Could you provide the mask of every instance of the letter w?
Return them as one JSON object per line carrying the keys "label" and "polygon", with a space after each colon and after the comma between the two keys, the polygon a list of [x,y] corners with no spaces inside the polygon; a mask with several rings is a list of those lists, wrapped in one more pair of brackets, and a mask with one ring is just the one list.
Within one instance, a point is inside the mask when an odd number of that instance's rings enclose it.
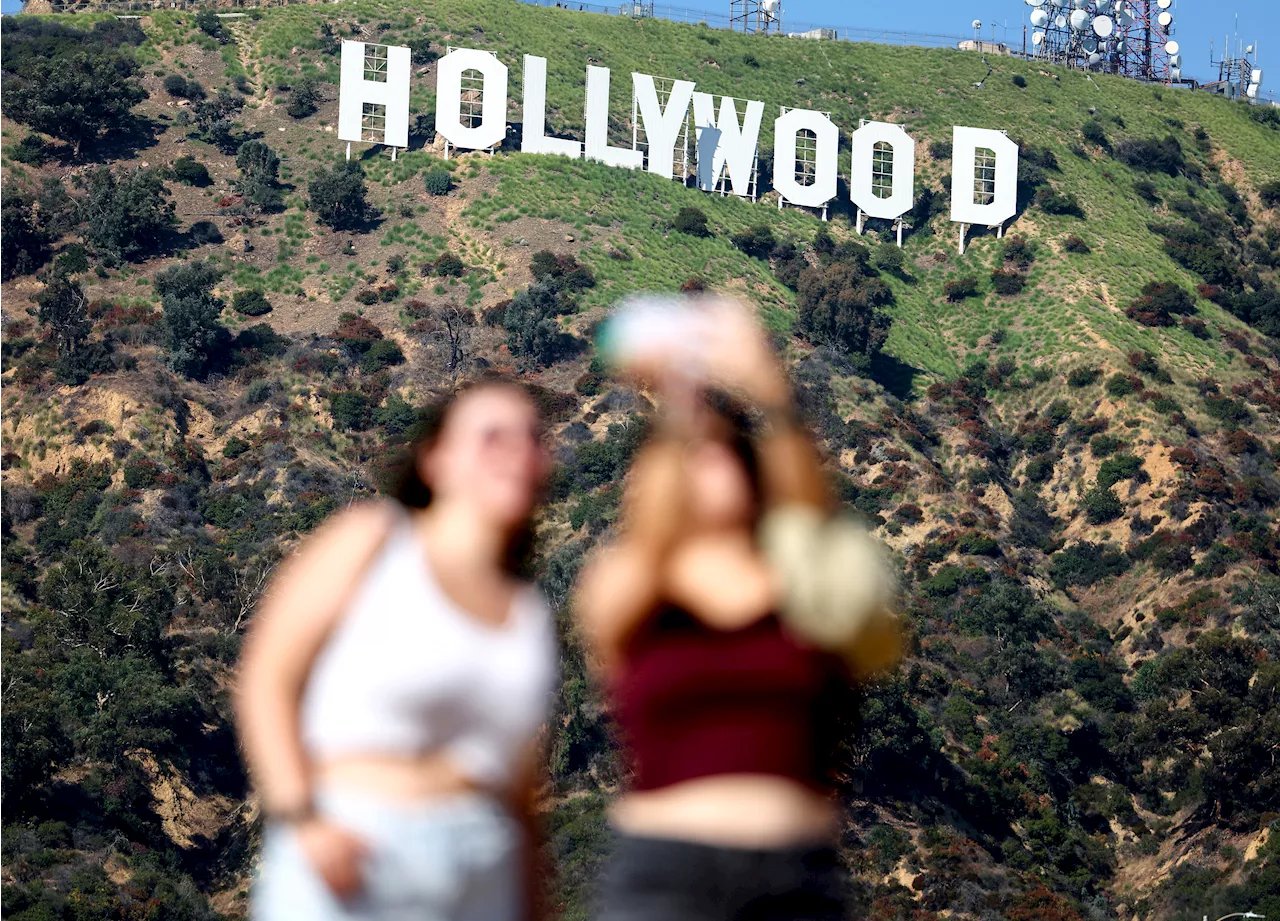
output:
{"label": "letter w", "polygon": [[749,196],[751,174],[755,164],[758,141],[764,106],[762,102],[753,100],[747,101],[745,120],[739,123],[735,100],[730,97],[721,97],[718,120],[715,113],[713,95],[695,91],[692,97],[697,138],[697,178],[699,187],[705,191],[713,191],[726,165],[733,192],[741,196]]}

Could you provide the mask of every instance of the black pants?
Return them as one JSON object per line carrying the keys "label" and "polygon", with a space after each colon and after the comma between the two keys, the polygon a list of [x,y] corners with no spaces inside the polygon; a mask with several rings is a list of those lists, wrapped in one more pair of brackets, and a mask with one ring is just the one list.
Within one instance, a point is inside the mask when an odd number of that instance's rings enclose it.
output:
{"label": "black pants", "polygon": [[802,847],[774,850],[739,849],[672,839],[642,837],[622,834],[616,837],[616,845],[601,888],[599,921],[846,921],[845,873],[832,847]]}

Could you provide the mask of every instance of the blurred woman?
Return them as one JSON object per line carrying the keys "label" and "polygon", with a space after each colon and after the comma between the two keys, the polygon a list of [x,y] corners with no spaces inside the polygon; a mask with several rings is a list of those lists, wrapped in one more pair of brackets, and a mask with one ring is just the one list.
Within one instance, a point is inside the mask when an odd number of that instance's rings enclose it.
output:
{"label": "blurred woman", "polygon": [[260,875],[251,894],[251,916],[258,921],[353,919],[504,921],[536,914],[529,819],[534,779],[534,736],[545,716],[555,674],[555,636],[547,605],[521,574],[531,545],[531,521],[549,466],[537,411],[524,391],[512,383],[490,381],[468,388],[438,407],[413,447],[393,501],[353,506],[323,525],[282,568],[255,618],[242,657],[237,704],[242,742],[268,822]]}
{"label": "blurred woman", "polygon": [[[843,659],[803,642],[784,622],[782,580],[761,551],[757,525],[769,509],[804,506],[826,513],[830,504],[814,446],[797,421],[786,378],[761,332],[744,310],[720,306],[702,332],[695,363],[683,351],[652,348],[622,368],[651,383],[665,403],[655,437],[638,456],[625,489],[621,536],[584,567],[575,606],[605,678],[630,762],[632,783],[611,810],[618,841],[601,892],[601,921],[698,921],[752,919],[821,921],[845,917],[844,875],[834,848],[839,816],[827,775],[835,746],[832,704],[850,679]],[[754,436],[743,412],[717,390],[736,391],[763,416],[763,431]]]}

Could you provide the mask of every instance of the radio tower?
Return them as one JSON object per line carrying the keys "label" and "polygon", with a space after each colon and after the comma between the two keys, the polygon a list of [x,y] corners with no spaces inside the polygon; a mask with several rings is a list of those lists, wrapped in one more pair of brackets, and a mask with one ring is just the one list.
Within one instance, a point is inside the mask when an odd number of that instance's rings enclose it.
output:
{"label": "radio tower", "polygon": [[782,13],[780,0],[730,0],[730,29],[746,32],[771,32],[780,33],[782,26]]}
{"label": "radio tower", "polygon": [[1145,81],[1177,82],[1181,80],[1181,57],[1179,45],[1174,38],[1174,0],[1025,0],[1031,8],[1032,43],[1036,54],[1063,65],[1105,71]]}

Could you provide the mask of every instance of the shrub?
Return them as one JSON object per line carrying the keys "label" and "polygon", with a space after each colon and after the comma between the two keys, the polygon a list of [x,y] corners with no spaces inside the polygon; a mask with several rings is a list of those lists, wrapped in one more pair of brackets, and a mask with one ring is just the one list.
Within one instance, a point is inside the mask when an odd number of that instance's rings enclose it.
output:
{"label": "shrub", "polygon": [[176,73],[167,75],[163,82],[163,88],[168,94],[177,98],[196,100],[205,98],[206,92],[202,84],[195,80],[188,80],[181,75]]}
{"label": "shrub", "polygon": [[30,197],[18,190],[6,190],[0,210],[0,275],[5,280],[34,271],[47,259],[50,233],[42,212],[38,211],[35,203]]}
{"label": "shrub", "polygon": [[1054,458],[1047,454],[1034,457],[1028,461],[1025,471],[1027,479],[1034,484],[1044,482],[1052,477],[1055,465]]}
{"label": "shrub", "polygon": [[155,485],[160,473],[160,469],[156,463],[148,458],[140,456],[132,459],[125,464],[123,470],[125,485],[131,489],[148,489]]}
{"label": "shrub", "polygon": [[1266,208],[1275,208],[1280,205],[1280,180],[1274,180],[1265,183],[1259,187],[1259,194],[1261,201]]}
{"label": "shrub", "polygon": [[172,171],[175,179],[185,184],[200,187],[211,185],[211,178],[207,168],[203,163],[190,156],[183,156],[175,160],[172,166]]}
{"label": "shrub", "polygon": [[937,160],[942,160],[951,159],[953,147],[951,141],[941,140],[936,140],[929,144],[929,153],[932,159]]}
{"label": "shrub", "polygon": [[336,428],[343,431],[358,431],[368,428],[372,421],[373,407],[367,397],[359,391],[340,391],[330,395],[330,410]]}
{"label": "shrub", "polygon": [[1143,468],[1143,461],[1138,457],[1131,454],[1118,454],[1105,460],[1100,466],[1097,477],[1097,486],[1107,488],[1121,481],[1139,476]]}
{"label": "shrub", "polygon": [[766,225],[758,225],[734,234],[731,238],[733,245],[749,256],[762,260],[767,260],[776,243],[771,228]]}
{"label": "shrub", "polygon": [[1086,141],[1104,149],[1109,148],[1109,141],[1102,125],[1094,119],[1089,119],[1083,125],[1081,131],[1083,136]]}
{"label": "shrub", "polygon": [[743,55],[743,63],[747,66],[754,68],[759,68],[760,64],[756,57],[749,53]]}
{"label": "shrub", "polygon": [[1206,324],[1202,320],[1197,317],[1183,317],[1180,324],[1197,339],[1206,340],[1210,338],[1210,334]]}
{"label": "shrub", "polygon": [[515,355],[527,357],[542,365],[548,365],[573,354],[579,344],[574,338],[561,330],[557,318],[569,306],[562,300],[560,291],[554,286],[545,282],[537,282],[517,294],[503,312],[502,321],[508,332],[507,344]]}
{"label": "shrub", "polygon": [[687,206],[681,208],[674,219],[673,226],[676,231],[698,237],[710,237],[706,215],[699,208]]}
{"label": "shrub", "polygon": [[540,250],[533,255],[530,267],[531,273],[536,281],[547,284],[557,289],[572,291],[584,290],[595,286],[596,280],[590,269],[583,265],[571,254],[556,254],[548,250]]}
{"label": "shrub", "polygon": [[980,293],[978,278],[972,275],[967,275],[947,282],[944,286],[944,293],[948,301],[954,303],[976,296]]}
{"label": "shrub", "polygon": [[1144,200],[1153,205],[1158,205],[1162,203],[1162,199],[1155,184],[1147,179],[1139,179],[1134,184],[1134,191]]}
{"label": "shrub", "polygon": [[453,189],[453,176],[448,170],[441,167],[434,167],[425,174],[424,183],[427,192],[434,196],[445,196]]}
{"label": "shrub", "polygon": [[1010,262],[1021,267],[1027,267],[1035,261],[1035,247],[1024,237],[1015,235],[1007,238],[1004,245],[1003,256],[1005,262]]}
{"label": "shrub", "polygon": [[222,455],[226,458],[233,460],[248,452],[252,447],[249,442],[236,436],[229,438],[222,451]]}
{"label": "shrub", "polygon": [[1107,380],[1105,389],[1108,395],[1115,400],[1139,390],[1141,386],[1141,382],[1130,376],[1120,373],[1116,373]]}
{"label": "shrub", "polygon": [[387,367],[399,365],[405,361],[405,357],[399,346],[391,340],[381,339],[373,343],[361,358],[359,365],[361,372],[365,374],[372,374]]}
{"label": "shrub", "polygon": [[34,166],[41,166],[47,161],[50,155],[49,145],[38,135],[30,132],[12,150],[9,155],[13,159],[19,162]]}
{"label": "shrub", "polygon": [[1093,437],[1090,442],[1090,450],[1095,458],[1105,458],[1112,454],[1121,447],[1124,443],[1120,438],[1103,432]]}
{"label": "shrub", "polygon": [[201,220],[193,223],[188,233],[188,238],[193,246],[198,246],[224,243],[224,238],[219,228],[212,222],[208,220]]}
{"label": "shrub", "polygon": [[367,201],[367,193],[363,173],[357,162],[350,161],[330,166],[318,172],[310,183],[308,206],[320,220],[334,230],[346,230],[358,228],[368,219],[371,209]]}
{"label": "shrub", "polygon": [[882,280],[866,272],[855,262],[845,261],[814,268],[806,267],[799,275],[797,303],[800,325],[812,342],[836,346],[852,357],[858,355],[863,363],[880,351],[889,333],[892,318],[881,309],[892,301],[892,292]]}
{"label": "shrub", "polygon": [[1068,253],[1079,254],[1087,254],[1091,253],[1091,249],[1087,243],[1081,238],[1075,235],[1068,235],[1063,242],[1063,250]]}
{"label": "shrub", "polygon": [[1013,85],[1019,88],[1024,88],[1028,85],[1026,79],[1020,74],[1014,74],[1011,79]]}
{"label": "shrub", "polygon": [[1075,195],[1071,193],[1057,191],[1050,186],[1044,186],[1036,193],[1036,202],[1044,213],[1052,215],[1065,215],[1084,219],[1085,215],[1083,209]]}
{"label": "shrub", "polygon": [[1142,290],[1142,296],[1134,300],[1126,310],[1126,315],[1144,325],[1154,327],[1166,327],[1174,325],[1174,316],[1195,313],[1195,301],[1189,292],[1172,282],[1149,282]]}
{"label": "shrub", "polygon": [[1136,170],[1148,172],[1162,172],[1175,176],[1186,167],[1186,163],[1180,142],[1171,134],[1162,139],[1150,138],[1140,138],[1126,139],[1115,146],[1114,158]]}
{"label": "shrub", "polygon": [[1014,296],[1019,294],[1024,290],[1026,283],[1026,276],[1013,269],[999,268],[991,273],[991,280],[994,290],[1002,296]]}
{"label": "shrub", "polygon": [[86,241],[99,255],[112,260],[134,260],[148,255],[159,249],[175,221],[173,205],[159,175],[154,170],[138,169],[118,174],[107,166],[99,166],[88,176],[86,196],[81,200],[81,214],[91,218],[86,221],[84,233]]}
{"label": "shrub", "polygon": [[366,288],[358,292],[355,296],[357,302],[367,306],[378,303],[379,297],[377,290],[372,288]]}
{"label": "shrub", "polygon": [[1121,574],[1129,567],[1125,556],[1108,546],[1082,541],[1053,555],[1050,568],[1052,581],[1060,589],[1070,586],[1087,587],[1107,578]]}
{"label": "shrub", "polygon": [[249,289],[237,292],[233,300],[233,309],[240,314],[247,316],[260,316],[272,310],[270,303],[261,291]]}
{"label": "shrub", "polygon": [[293,85],[286,111],[292,118],[299,119],[309,116],[317,111],[320,98],[318,81],[310,76],[304,76]]}
{"label": "shrub", "polygon": [[461,259],[450,251],[445,251],[431,264],[434,274],[444,277],[462,277],[466,271],[466,266]]}
{"label": "shrub", "polygon": [[1084,496],[1081,506],[1089,522],[1095,525],[1101,525],[1117,519],[1123,514],[1124,508],[1123,504],[1109,486],[1104,486],[1099,483]]}
{"label": "shrub", "polygon": [[882,271],[886,271],[896,274],[900,274],[904,271],[906,264],[906,257],[904,251],[894,243],[882,243],[875,248],[872,256],[872,260],[875,266]]}
{"label": "shrub", "polygon": [[211,10],[204,10],[195,16],[195,26],[220,44],[228,44],[232,42],[233,38],[224,25],[221,19]]}

